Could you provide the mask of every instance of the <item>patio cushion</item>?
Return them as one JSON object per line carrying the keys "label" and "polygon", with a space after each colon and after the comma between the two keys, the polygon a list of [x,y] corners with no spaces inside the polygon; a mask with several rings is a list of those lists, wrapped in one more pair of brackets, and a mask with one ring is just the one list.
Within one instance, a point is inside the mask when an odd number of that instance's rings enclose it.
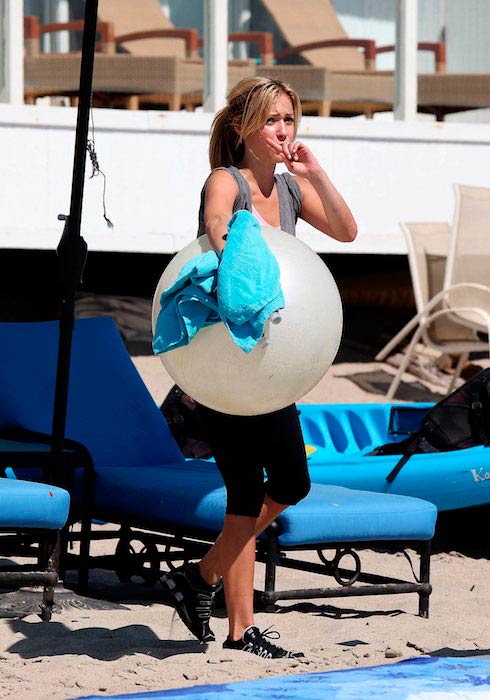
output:
{"label": "patio cushion", "polygon": [[[96,517],[145,524],[168,522],[171,526],[213,533],[220,532],[226,507],[226,492],[214,463],[189,459],[186,464],[164,465],[157,467],[123,468],[104,468],[97,470],[96,501],[94,511]],[[414,497],[376,493],[314,483],[308,496],[294,507],[287,508],[278,518],[281,529],[279,544],[283,546],[300,546],[308,544],[336,542],[355,542],[385,540],[429,540],[434,534],[437,510],[433,504]]]}
{"label": "patio cushion", "polygon": [[14,479],[1,478],[0,483],[0,528],[8,529],[37,528],[56,530],[62,528],[67,520],[70,503],[70,496],[66,490],[45,484]]}
{"label": "patio cushion", "polygon": [[285,511],[278,519],[282,530],[279,540],[282,546],[294,546],[319,543],[352,542],[398,540],[427,540],[433,537],[437,515],[437,509],[432,503],[418,498],[399,495],[362,491],[344,487],[319,484],[313,484],[308,497],[295,506]]}

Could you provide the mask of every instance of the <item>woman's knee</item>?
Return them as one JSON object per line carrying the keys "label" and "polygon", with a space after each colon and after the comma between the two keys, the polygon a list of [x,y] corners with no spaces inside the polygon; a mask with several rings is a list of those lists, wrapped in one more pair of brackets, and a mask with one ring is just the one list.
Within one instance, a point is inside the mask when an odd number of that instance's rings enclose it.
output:
{"label": "woman's knee", "polygon": [[301,483],[297,484],[293,494],[293,500],[291,500],[291,505],[295,505],[306,497],[310,491],[311,487],[311,483],[310,479],[307,474]]}
{"label": "woman's knee", "polygon": [[254,489],[227,488],[227,498],[226,515],[246,516],[257,518],[261,511],[265,495],[265,485],[263,482]]}
{"label": "woman's knee", "polygon": [[305,473],[302,479],[298,479],[293,483],[275,483],[267,482],[266,487],[266,491],[270,498],[278,503],[286,505],[295,505],[305,498],[308,494],[311,488],[311,481],[307,472]]}
{"label": "woman's knee", "polygon": [[311,489],[311,481],[309,475],[306,475],[306,477],[304,481],[302,486],[302,490],[299,493],[299,497],[298,497],[296,502],[298,502],[304,499],[309,493]]}

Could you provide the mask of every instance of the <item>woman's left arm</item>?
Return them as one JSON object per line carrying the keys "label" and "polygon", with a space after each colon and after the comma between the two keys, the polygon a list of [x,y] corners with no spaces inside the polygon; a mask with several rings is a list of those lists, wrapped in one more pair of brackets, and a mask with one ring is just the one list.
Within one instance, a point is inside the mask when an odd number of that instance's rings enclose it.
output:
{"label": "woman's left arm", "polygon": [[357,234],[357,226],[354,218],[347,204],[333,184],[330,179],[308,147],[297,141],[283,144],[281,149],[277,150],[277,143],[271,143],[278,152],[282,154],[284,163],[290,172],[297,176],[297,181],[302,191],[302,208],[300,214],[302,218],[317,229],[339,241],[350,242],[354,240]]}

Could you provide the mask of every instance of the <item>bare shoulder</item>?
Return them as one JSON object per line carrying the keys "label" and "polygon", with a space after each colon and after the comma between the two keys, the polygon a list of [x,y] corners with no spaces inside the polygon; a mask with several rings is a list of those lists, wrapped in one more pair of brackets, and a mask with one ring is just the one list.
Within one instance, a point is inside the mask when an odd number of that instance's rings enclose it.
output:
{"label": "bare shoulder", "polygon": [[225,192],[231,194],[236,197],[238,193],[238,186],[235,179],[232,174],[225,169],[215,169],[208,178],[207,187],[208,192],[212,192],[219,189],[222,193]]}
{"label": "bare shoulder", "polygon": [[230,173],[223,169],[219,169],[212,172],[208,179],[206,186],[205,199],[205,220],[207,221],[209,217],[225,216],[227,220],[232,216],[234,204],[238,195],[238,186],[234,178]]}

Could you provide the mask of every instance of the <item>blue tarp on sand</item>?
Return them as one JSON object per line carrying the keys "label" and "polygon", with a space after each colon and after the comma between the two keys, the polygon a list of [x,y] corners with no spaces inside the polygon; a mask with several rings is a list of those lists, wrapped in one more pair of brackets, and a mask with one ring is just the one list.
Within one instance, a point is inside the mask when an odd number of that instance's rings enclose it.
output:
{"label": "blue tarp on sand", "polygon": [[97,700],[102,697],[111,700],[305,700],[385,700],[482,700],[490,700],[490,657],[442,658],[423,657],[386,665],[300,675],[284,676],[216,685],[198,686],[133,694],[86,696],[77,700]]}

